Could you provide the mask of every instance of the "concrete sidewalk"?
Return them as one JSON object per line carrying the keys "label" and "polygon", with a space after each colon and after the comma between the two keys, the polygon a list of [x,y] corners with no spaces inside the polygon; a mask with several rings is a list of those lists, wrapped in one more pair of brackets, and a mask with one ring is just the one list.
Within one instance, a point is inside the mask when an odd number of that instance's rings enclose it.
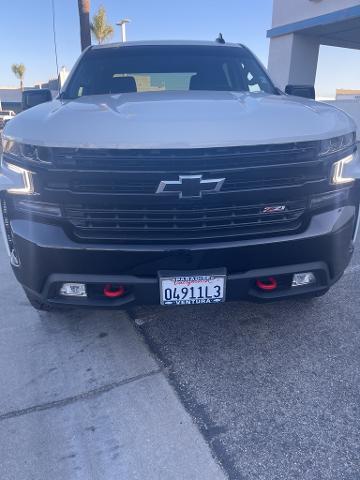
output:
{"label": "concrete sidewalk", "polygon": [[125,313],[80,311],[64,314],[39,314],[29,306],[21,289],[16,283],[8,265],[3,247],[0,251],[0,383],[1,387],[0,406],[0,479],[7,480],[67,479],[100,480],[178,480],[221,480],[226,477],[213,458],[207,445],[166,379],[161,369],[135,331]]}

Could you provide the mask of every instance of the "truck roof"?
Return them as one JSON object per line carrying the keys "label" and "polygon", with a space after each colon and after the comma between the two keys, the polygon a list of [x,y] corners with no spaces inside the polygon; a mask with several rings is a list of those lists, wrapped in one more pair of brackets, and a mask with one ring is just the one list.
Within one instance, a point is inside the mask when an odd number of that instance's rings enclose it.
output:
{"label": "truck roof", "polygon": [[98,49],[116,48],[120,47],[137,46],[153,46],[157,45],[162,46],[171,46],[175,45],[192,46],[209,46],[222,48],[231,46],[232,47],[244,48],[242,44],[236,43],[221,43],[214,41],[185,40],[147,40],[145,41],[133,41],[110,43],[98,45],[92,45],[90,48],[95,50]]}

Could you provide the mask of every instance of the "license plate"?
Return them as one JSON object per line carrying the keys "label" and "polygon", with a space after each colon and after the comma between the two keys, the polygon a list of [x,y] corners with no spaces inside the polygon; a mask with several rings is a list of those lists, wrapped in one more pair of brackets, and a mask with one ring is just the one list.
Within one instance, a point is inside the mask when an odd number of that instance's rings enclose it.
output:
{"label": "license plate", "polygon": [[226,275],[180,275],[178,276],[164,277],[160,277],[160,303],[163,305],[178,305],[199,304],[220,303],[225,301],[225,285]]}

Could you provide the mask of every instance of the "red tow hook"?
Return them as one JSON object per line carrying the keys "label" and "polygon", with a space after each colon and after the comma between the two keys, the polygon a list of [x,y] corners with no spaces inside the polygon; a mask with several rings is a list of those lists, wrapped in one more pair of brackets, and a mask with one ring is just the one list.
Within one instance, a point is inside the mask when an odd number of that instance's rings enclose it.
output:
{"label": "red tow hook", "polygon": [[125,287],[121,285],[118,285],[106,284],[103,290],[104,295],[108,298],[115,298],[122,297],[125,293]]}
{"label": "red tow hook", "polygon": [[262,280],[258,279],[256,280],[256,284],[258,288],[264,291],[271,291],[275,290],[278,286],[277,280],[273,277],[269,277],[266,279]]}

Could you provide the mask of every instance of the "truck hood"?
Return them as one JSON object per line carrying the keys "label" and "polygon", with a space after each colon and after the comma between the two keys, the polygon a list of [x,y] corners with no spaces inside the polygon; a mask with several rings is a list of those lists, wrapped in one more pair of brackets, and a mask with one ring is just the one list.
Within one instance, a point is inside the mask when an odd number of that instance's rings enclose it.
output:
{"label": "truck hood", "polygon": [[89,96],[71,100],[57,100],[37,106],[22,113],[9,122],[4,131],[5,136],[21,142],[45,146],[64,147],[142,149],[149,148],[194,148],[270,144],[323,139],[348,133],[356,129],[354,122],[344,112],[328,105],[309,100],[289,96],[254,93],[189,91],[185,92],[155,92]]}

